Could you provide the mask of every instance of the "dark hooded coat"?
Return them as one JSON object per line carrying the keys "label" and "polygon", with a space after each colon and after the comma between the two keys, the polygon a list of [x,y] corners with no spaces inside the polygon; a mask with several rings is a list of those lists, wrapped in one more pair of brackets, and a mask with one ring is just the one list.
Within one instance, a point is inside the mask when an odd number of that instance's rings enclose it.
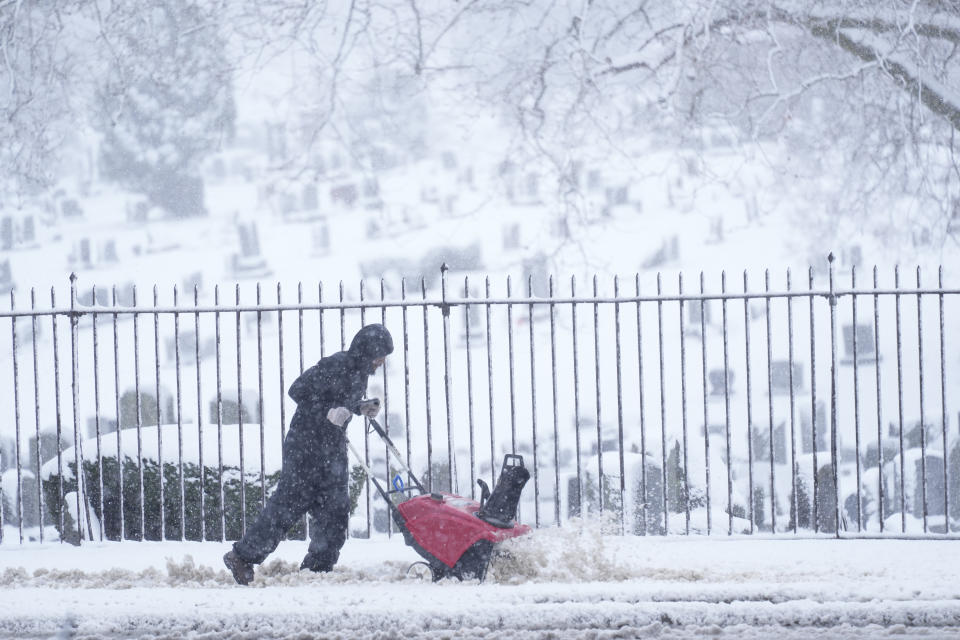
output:
{"label": "dark hooded coat", "polygon": [[359,411],[359,404],[365,395],[368,377],[374,373],[372,362],[376,359],[390,354],[393,350],[392,337],[382,324],[371,324],[364,327],[355,335],[348,350],[339,352],[324,358],[308,369],[291,385],[288,394],[298,405],[290,426],[291,431],[313,432],[328,427],[339,428],[327,421],[326,415],[330,408],[344,406],[356,415]]}
{"label": "dark hooded coat", "polygon": [[359,403],[365,397],[368,378],[376,371],[372,362],[393,352],[392,338],[384,325],[372,324],[363,327],[354,337],[348,349],[323,358],[300,375],[291,386],[288,394],[298,404],[283,445],[283,465],[277,488],[257,520],[249,526],[242,539],[233,546],[237,554],[248,563],[259,564],[273,551],[292,526],[308,512],[313,518],[310,547],[302,568],[329,570],[336,562],[345,539],[350,510],[347,448],[344,430],[325,418],[331,408],[344,407],[359,415]]}

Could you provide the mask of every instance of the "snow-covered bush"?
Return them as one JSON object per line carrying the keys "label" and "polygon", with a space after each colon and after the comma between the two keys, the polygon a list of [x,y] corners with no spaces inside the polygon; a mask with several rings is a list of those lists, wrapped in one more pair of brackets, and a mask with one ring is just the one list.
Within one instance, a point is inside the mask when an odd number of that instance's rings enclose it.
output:
{"label": "snow-covered bush", "polygon": [[[195,422],[125,429],[99,438],[88,438],[81,443],[84,474],[81,488],[83,517],[102,522],[105,539],[161,539],[175,539],[238,539],[241,529],[241,466],[244,478],[243,487],[244,512],[248,524],[260,513],[264,492],[268,497],[278,482],[282,461],[282,446],[279,438],[260,439],[263,426],[257,423],[226,424],[201,430]],[[49,519],[68,538],[77,536],[77,525],[67,508],[76,509],[76,504],[65,506],[62,496],[76,490],[76,449],[71,447],[43,464],[40,475]],[[160,459],[162,463],[162,517],[161,510]]]}
{"label": "snow-covered bush", "polygon": [[[162,518],[160,467],[156,460],[144,459],[142,465],[130,457],[123,457],[122,474],[116,457],[104,457],[102,461],[102,483],[98,461],[83,461],[84,483],[82,494],[86,496],[85,505],[91,516],[102,522],[104,537],[111,540],[127,539],[142,540],[176,539],[197,540],[239,539],[241,531],[241,488],[239,468],[231,466],[222,467],[222,501],[220,467],[204,465],[202,483],[199,465],[184,462],[181,478],[179,463],[164,461],[162,487]],[[77,524],[61,496],[77,491],[75,462],[71,461],[65,465],[62,491],[60,474],[52,473],[43,480],[43,490],[50,517],[64,539],[77,539]],[[265,476],[261,486],[259,470],[244,473],[243,502],[248,524],[257,516],[261,509],[264,492],[269,496],[279,480],[279,470]],[[290,533],[294,537],[303,537],[302,524]]]}

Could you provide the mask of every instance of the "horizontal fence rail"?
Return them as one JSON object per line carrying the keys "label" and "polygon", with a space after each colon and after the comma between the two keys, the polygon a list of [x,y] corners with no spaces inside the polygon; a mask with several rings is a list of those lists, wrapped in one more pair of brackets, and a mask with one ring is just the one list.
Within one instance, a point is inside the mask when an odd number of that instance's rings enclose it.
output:
{"label": "horizontal fence rail", "polygon": [[[960,415],[950,401],[960,389],[960,353],[948,330],[960,316],[960,289],[944,287],[944,272],[836,269],[832,258],[824,270],[793,274],[637,274],[630,278],[502,278],[450,273],[414,282],[361,281],[357,287],[238,285],[190,292],[86,287],[71,277],[68,302],[30,290],[28,297],[11,291],[9,309],[0,310],[0,385],[0,542],[111,540],[236,540],[262,509],[280,474],[283,441],[294,406],[286,391],[297,376],[321,357],[346,348],[357,329],[373,321],[385,324],[394,336],[395,351],[369,383],[368,394],[385,400],[381,421],[408,465],[430,489],[478,497],[477,479],[495,482],[504,453],[521,453],[532,475],[520,505],[520,519],[539,527],[562,526],[574,517],[604,517],[623,534],[828,536],[955,537],[960,529]],[[386,506],[377,502],[360,464],[351,472],[351,536],[394,533]],[[356,419],[347,431],[368,467],[390,479],[401,465]],[[310,524],[305,518],[288,535],[303,539]]]}

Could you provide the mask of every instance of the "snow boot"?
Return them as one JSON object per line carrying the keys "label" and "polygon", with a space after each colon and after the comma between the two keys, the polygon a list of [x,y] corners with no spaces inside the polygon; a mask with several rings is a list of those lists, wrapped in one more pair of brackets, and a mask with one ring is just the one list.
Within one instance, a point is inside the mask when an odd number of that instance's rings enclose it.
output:
{"label": "snow boot", "polygon": [[299,568],[301,571],[308,570],[317,573],[326,573],[333,570],[334,563],[327,558],[311,553],[307,553],[302,562]]}
{"label": "snow boot", "polygon": [[235,551],[232,549],[223,556],[223,561],[225,565],[231,572],[233,577],[238,584],[246,586],[254,579],[254,570],[253,566],[242,559]]}

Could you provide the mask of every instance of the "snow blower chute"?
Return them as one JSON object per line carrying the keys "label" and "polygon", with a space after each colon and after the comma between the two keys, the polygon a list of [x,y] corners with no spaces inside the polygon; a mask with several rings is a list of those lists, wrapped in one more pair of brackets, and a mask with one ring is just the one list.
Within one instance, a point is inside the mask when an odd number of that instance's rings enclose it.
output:
{"label": "snow blower chute", "polygon": [[483,580],[496,545],[501,542],[530,532],[530,527],[515,521],[520,494],[530,475],[520,455],[505,454],[498,482],[492,492],[482,479],[477,481],[481,489],[480,501],[444,492],[428,492],[405,463],[402,456],[379,423],[369,418],[369,427],[378,434],[407,476],[412,486],[406,486],[399,473],[391,481],[392,488],[386,489],[374,475],[352,444],[348,442],[351,450],[388,506],[393,519],[408,545],[424,558],[434,581],[449,577]]}

